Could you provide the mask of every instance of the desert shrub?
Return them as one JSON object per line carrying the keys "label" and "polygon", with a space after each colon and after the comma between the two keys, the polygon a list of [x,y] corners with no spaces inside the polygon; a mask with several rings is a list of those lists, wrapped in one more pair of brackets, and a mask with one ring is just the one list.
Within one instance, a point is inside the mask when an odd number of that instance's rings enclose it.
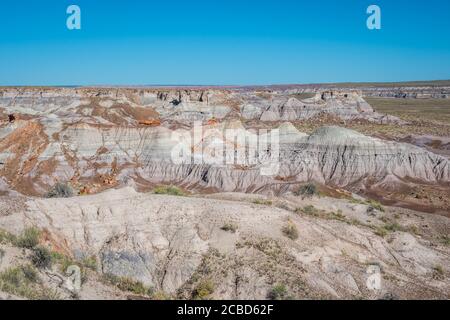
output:
{"label": "desert shrub", "polygon": [[374,211],[372,210],[377,210],[381,212],[384,212],[385,210],[382,204],[379,202],[375,200],[370,199],[368,200],[361,200],[353,198],[349,201],[352,203],[366,205],[368,206],[368,210],[367,208],[368,213],[370,213]]}
{"label": "desert shrub", "polygon": [[288,295],[287,290],[285,286],[281,284],[275,286],[268,292],[267,297],[270,300],[281,300],[286,299]]}
{"label": "desert shrub", "polygon": [[7,269],[0,274],[0,280],[4,283],[10,284],[17,287],[22,283],[29,282],[33,282],[31,283],[37,282],[38,278],[37,271],[32,267],[27,265],[25,266],[21,266]]}
{"label": "desert shrub", "polygon": [[411,225],[407,228],[409,232],[414,234],[416,235],[420,235],[420,231],[418,227],[415,225]]}
{"label": "desert shrub", "polygon": [[[385,237],[388,233],[392,232],[401,231],[408,231],[404,227],[395,222],[390,222],[386,223],[382,226],[372,226],[375,232],[375,234],[381,237]],[[383,219],[386,221],[389,221],[385,219]]]}
{"label": "desert shrub", "polygon": [[41,233],[38,229],[32,227],[24,230],[21,235],[20,235],[14,240],[16,246],[23,248],[31,249],[38,245],[39,244],[39,240]]}
{"label": "desert shrub", "polygon": [[0,273],[0,290],[11,294],[29,299],[40,299],[41,297],[42,291],[38,289],[37,285],[36,285],[39,280],[38,275],[36,271],[33,267],[29,266],[21,266],[9,268]]}
{"label": "desert shrub", "polygon": [[443,280],[445,278],[444,275],[444,270],[442,266],[438,265],[433,268],[434,272],[433,273],[433,278],[437,280]]}
{"label": "desert shrub", "polygon": [[330,218],[336,220],[344,222],[348,222],[346,217],[345,216],[344,214],[343,216],[342,210],[338,210],[337,212],[332,212]]}
{"label": "desert shrub", "polygon": [[401,231],[405,231],[405,227],[404,229],[402,226],[395,222],[391,223],[389,223],[385,224],[383,228],[388,231],[391,232]]}
{"label": "desert shrub", "polygon": [[375,200],[370,199],[368,200],[361,200],[353,198],[349,201],[352,203],[366,205],[368,206],[368,210],[367,208],[368,213],[370,213],[374,211],[372,210],[377,210],[381,212],[384,212],[385,210],[382,204],[379,202]]}
{"label": "desert shrub", "polygon": [[299,209],[298,208],[297,212],[302,212],[308,215],[314,216],[318,216],[320,212],[319,211],[318,209],[311,205],[307,206],[303,207],[305,208]]}
{"label": "desert shrub", "polygon": [[160,300],[158,301],[165,300],[169,300],[171,299],[170,295],[167,294],[162,291],[156,291],[151,294],[151,298],[154,300]]}
{"label": "desert shrub", "polygon": [[379,211],[384,212],[385,210],[381,203],[375,200],[371,200],[371,199],[367,201],[366,204],[375,209]]}
{"label": "desert shrub", "polygon": [[156,194],[160,194],[160,195],[164,194],[167,195],[180,196],[184,196],[186,195],[182,190],[177,187],[173,186],[158,186],[152,191]]}
{"label": "desert shrub", "polygon": [[383,237],[387,236],[388,232],[387,230],[382,227],[377,226],[373,228],[375,229],[374,233],[378,236]]}
{"label": "desert shrub", "polygon": [[434,267],[434,270],[438,273],[442,275],[444,274],[444,272],[442,266],[438,265]]}
{"label": "desert shrub", "polygon": [[35,268],[34,268],[30,265],[24,265],[20,267],[20,268],[26,280],[33,283],[37,283],[39,280],[38,274]]}
{"label": "desert shrub", "polygon": [[271,206],[273,204],[271,200],[261,199],[257,199],[252,202],[255,204],[260,205]]}
{"label": "desert shrub", "polygon": [[300,196],[300,195],[302,196],[311,197],[315,195],[318,195],[318,191],[316,185],[311,183],[301,186],[297,192],[295,192],[295,195]]}
{"label": "desert shrub", "polygon": [[448,236],[442,236],[441,239],[442,244],[446,246],[450,246],[450,237]]}
{"label": "desert shrub", "polygon": [[194,290],[193,294],[193,298],[196,299],[204,300],[214,292],[214,285],[211,280],[202,280],[202,281],[198,283]]}
{"label": "desert shrub", "polygon": [[10,233],[3,230],[0,230],[0,244],[4,244],[11,243],[15,241],[15,239],[14,235],[10,234]]}
{"label": "desert shrub", "polygon": [[130,278],[126,277],[120,277],[113,275],[110,274],[105,276],[107,281],[115,286],[122,291],[132,292],[133,293],[137,295],[151,295],[154,291],[149,288],[145,287],[142,282],[134,280]]}
{"label": "desert shrub", "polygon": [[296,226],[292,221],[288,221],[286,225],[282,228],[282,231],[284,235],[292,240],[294,240],[298,239],[299,234]]}
{"label": "desert shrub", "polygon": [[85,267],[95,271],[96,269],[97,271],[97,260],[95,256],[91,256],[86,258],[82,261],[82,263]]}
{"label": "desert shrub", "polygon": [[224,224],[221,228],[221,230],[228,232],[235,233],[237,229],[237,226],[235,224],[229,223]]}
{"label": "desert shrub", "polygon": [[52,262],[57,264],[60,272],[65,273],[69,266],[74,265],[78,265],[74,260],[67,256],[57,252],[51,252],[52,260]]}
{"label": "desert shrub", "polygon": [[52,264],[52,255],[50,251],[45,247],[41,246],[38,246],[33,249],[33,252],[31,256],[31,260],[34,266],[41,269],[42,268],[49,268]]}
{"label": "desert shrub", "polygon": [[48,193],[44,196],[47,198],[69,198],[74,196],[74,191],[70,185],[66,183],[58,183],[54,185],[52,189],[48,191]]}

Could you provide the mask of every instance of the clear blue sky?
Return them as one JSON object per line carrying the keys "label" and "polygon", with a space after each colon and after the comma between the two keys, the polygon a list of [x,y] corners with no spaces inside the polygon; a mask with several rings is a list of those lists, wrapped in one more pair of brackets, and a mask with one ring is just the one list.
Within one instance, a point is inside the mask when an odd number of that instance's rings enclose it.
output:
{"label": "clear blue sky", "polygon": [[[450,79],[450,1],[446,0],[318,0],[312,1],[290,0],[146,0],[70,0],[0,1],[0,85],[83,85],[110,84],[114,85],[171,84],[261,84],[360,81],[387,81]],[[80,5],[82,12],[82,30],[70,32],[66,27],[66,7],[71,4]],[[382,31],[369,31],[366,27],[366,10],[369,4],[378,4],[382,10]]]}

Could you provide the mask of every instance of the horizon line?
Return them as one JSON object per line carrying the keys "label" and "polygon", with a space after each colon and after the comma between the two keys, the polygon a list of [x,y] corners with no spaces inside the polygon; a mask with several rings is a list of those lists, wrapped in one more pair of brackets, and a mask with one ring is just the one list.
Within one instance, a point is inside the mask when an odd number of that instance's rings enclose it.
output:
{"label": "horizon line", "polygon": [[140,84],[133,85],[123,84],[103,84],[81,85],[0,85],[0,88],[182,88],[186,87],[195,88],[250,88],[273,87],[283,87],[306,86],[318,86],[349,85],[409,85],[407,86],[416,85],[437,85],[450,86],[450,78],[446,79],[426,80],[385,81],[387,82],[380,81],[356,81],[334,82],[308,83],[290,83],[268,84],[248,84],[240,85],[226,84],[222,85],[212,84]]}

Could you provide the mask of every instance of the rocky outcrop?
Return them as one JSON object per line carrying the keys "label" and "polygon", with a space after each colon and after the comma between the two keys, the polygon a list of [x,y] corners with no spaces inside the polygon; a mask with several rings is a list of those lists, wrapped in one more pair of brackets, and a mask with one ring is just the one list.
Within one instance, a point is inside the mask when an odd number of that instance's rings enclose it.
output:
{"label": "rocky outcrop", "polygon": [[402,121],[394,117],[383,115],[376,113],[368,103],[363,100],[360,92],[321,91],[315,97],[301,101],[295,98],[289,98],[278,103],[271,104],[261,115],[260,121],[291,121],[318,118],[322,116],[331,116],[343,120],[354,120],[363,119],[371,122],[386,123],[402,123]]}
{"label": "rocky outcrop", "polygon": [[[20,121],[4,126],[0,132],[4,137],[0,145],[0,157],[5,171],[20,170],[21,175],[8,175],[11,187],[25,193],[42,194],[57,181],[79,180],[89,184],[99,179],[103,180],[112,178],[119,184],[126,185],[132,181],[149,184],[168,183],[177,183],[189,188],[252,192],[281,192],[300,182],[311,181],[345,187],[364,182],[379,183],[387,179],[401,181],[411,179],[428,183],[448,184],[450,180],[450,164],[448,159],[412,145],[372,138],[348,129],[337,127],[322,127],[309,136],[300,132],[291,124],[287,123],[280,126],[276,149],[250,150],[248,142],[238,146],[226,136],[227,129],[236,129],[239,136],[258,137],[245,129],[239,122],[228,122],[203,126],[199,137],[195,138],[195,131],[185,130],[174,131],[164,127],[145,127],[102,126],[91,124],[63,124],[60,119],[50,117],[40,121]],[[257,161],[253,162],[247,157],[237,160],[221,158],[216,162],[205,161],[206,154],[226,151],[229,155],[238,152],[244,154],[257,151]],[[173,156],[176,150],[194,151],[190,156],[179,161]],[[276,171],[268,175],[261,172],[270,165],[276,167]],[[25,134],[35,135],[30,141]],[[14,135],[25,139],[14,139]]]}
{"label": "rocky outcrop", "polygon": [[[79,260],[94,256],[98,262],[98,272],[137,280],[157,291],[162,291],[173,296],[191,298],[196,286],[203,281],[211,281],[210,297],[222,299],[266,299],[274,284],[284,284],[291,298],[381,298],[388,294],[400,298],[448,298],[449,288],[448,278],[434,278],[434,267],[441,266],[443,274],[449,272],[448,250],[430,245],[428,241],[404,232],[394,232],[386,239],[374,233],[375,226],[382,226],[381,214],[372,210],[373,216],[367,214],[368,206],[348,203],[342,200],[318,199],[303,200],[299,198],[271,199],[283,209],[254,203],[245,195],[240,195],[241,201],[215,200],[214,197],[228,197],[228,195],[215,195],[208,198],[176,197],[136,193],[132,188],[125,188],[96,195],[66,199],[15,199],[25,203],[26,209],[12,209],[9,215],[0,217],[0,228],[17,234],[26,226],[33,226],[46,231],[48,242],[64,247],[66,252]],[[449,225],[449,218],[420,216],[417,220],[424,219],[431,233]],[[380,287],[371,290],[367,283],[370,274],[367,270],[371,265],[383,271]],[[288,208],[300,207],[314,204],[323,219],[292,212]],[[283,231],[287,223],[298,229],[298,238],[288,238]],[[339,218],[332,218],[335,210],[339,210]],[[413,223],[409,220],[400,223]]]}
{"label": "rocky outcrop", "polygon": [[449,82],[445,80],[443,81],[417,82],[407,83],[372,83],[363,84],[357,83],[353,84],[349,83],[345,84],[332,84],[310,85],[275,86],[266,87],[268,91],[270,89],[292,94],[316,93],[325,90],[358,90],[362,92],[363,96],[372,97],[397,98],[416,99],[426,99],[430,98],[437,99],[446,99],[450,98],[450,89]]}
{"label": "rocky outcrop", "polygon": [[[303,100],[273,92],[226,90],[82,89],[3,89],[0,106],[6,115],[13,112],[19,116],[12,122],[5,120],[0,126],[0,174],[6,189],[15,190],[28,195],[44,195],[57,181],[70,182],[81,192],[96,192],[115,186],[134,185],[140,190],[162,183],[174,183],[193,190],[239,191],[278,194],[291,190],[300,183],[310,181],[342,187],[363,190],[369,185],[391,186],[408,181],[440,185],[449,185],[449,159],[419,147],[370,137],[340,127],[325,127],[307,135],[298,131],[295,126],[282,120],[315,119],[323,115],[333,116],[350,121],[357,119],[379,122],[396,120],[374,112],[357,91],[322,91],[311,98]],[[238,142],[225,136],[228,129],[237,129],[238,136],[269,141],[269,136],[254,134],[252,126],[246,128],[234,117],[243,117],[265,127],[279,130],[278,148],[256,146],[251,149],[245,140]],[[216,153],[225,152],[227,157],[215,162],[203,161]],[[196,137],[192,126],[195,121],[203,124],[201,136]],[[177,150],[190,152],[190,157],[175,162]],[[250,161],[249,152],[256,155],[256,161]],[[262,172],[269,170],[274,171],[268,174]]]}
{"label": "rocky outcrop", "polygon": [[[374,123],[387,122],[401,123],[399,119],[378,114],[363,100],[361,91],[319,91],[314,98],[302,100],[285,93],[271,92],[266,95],[262,95],[258,92],[231,90],[166,90],[148,89],[92,89],[79,88],[81,89],[2,89],[0,97],[0,108],[4,108],[6,112],[19,113],[35,116],[55,114],[59,116],[75,113],[79,120],[118,124],[117,117],[122,118],[123,122],[119,124],[138,124],[140,120],[145,120],[146,108],[155,112],[154,116],[166,120],[188,123],[195,121],[207,121],[211,119],[233,119],[244,118],[270,122],[281,121],[305,120],[326,115],[330,115],[343,120],[363,119]],[[140,114],[144,113],[144,119],[137,116],[136,108],[142,108]]]}
{"label": "rocky outcrop", "polygon": [[[188,89],[100,88],[12,88],[0,90],[0,181],[0,244],[6,263],[0,260],[0,273],[15,262],[26,263],[32,252],[14,247],[13,235],[3,236],[2,229],[17,235],[29,226],[42,230],[41,244],[73,261],[89,261],[91,270],[79,298],[126,298],[110,279],[136,281],[139,291],[162,293],[172,298],[197,298],[198,288],[207,283],[207,298],[230,299],[266,299],[277,284],[285,286],[290,298],[423,298],[449,298],[448,209],[441,216],[382,205],[352,193],[372,195],[381,190],[386,195],[403,192],[419,203],[430,190],[439,190],[430,201],[446,198],[450,184],[450,162],[447,156],[434,153],[435,147],[444,150],[448,141],[413,137],[403,143],[376,138],[342,127],[348,124],[403,124],[399,119],[376,113],[357,90],[320,89],[309,98],[283,90],[195,88]],[[61,287],[61,281],[49,286],[45,284],[63,276],[60,272],[43,268],[38,273],[42,280],[35,287],[54,288],[65,298],[73,297]],[[47,199],[43,197],[58,182],[67,183],[80,196],[64,199]],[[296,128],[329,118],[342,126],[323,126],[304,133]],[[373,270],[377,270],[383,282],[375,288],[367,282]],[[180,196],[157,195],[170,189],[154,187],[161,184],[179,186],[172,193]],[[409,186],[426,186],[410,193]],[[0,298],[17,297],[0,291]]]}

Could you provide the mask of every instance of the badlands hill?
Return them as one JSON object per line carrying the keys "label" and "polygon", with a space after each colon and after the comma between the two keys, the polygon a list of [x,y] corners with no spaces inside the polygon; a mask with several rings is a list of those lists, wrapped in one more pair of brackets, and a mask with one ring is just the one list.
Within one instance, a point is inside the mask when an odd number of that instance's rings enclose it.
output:
{"label": "badlands hill", "polygon": [[[375,112],[357,89],[316,89],[308,95],[290,90],[216,89],[0,88],[0,293],[0,297],[49,298],[41,293],[52,291],[57,298],[216,298],[220,299],[313,298],[449,298],[449,219],[450,163],[448,157],[421,146],[361,133],[350,128],[354,124],[379,128],[408,125],[404,119]],[[84,282],[79,291],[66,287],[64,269],[71,263],[83,268]],[[34,282],[25,277],[18,289],[10,284],[11,273],[16,276],[29,274],[28,264],[34,265]],[[380,288],[370,288],[366,282],[373,268],[379,270],[383,280]],[[307,133],[299,130],[305,122],[321,124]]]}

